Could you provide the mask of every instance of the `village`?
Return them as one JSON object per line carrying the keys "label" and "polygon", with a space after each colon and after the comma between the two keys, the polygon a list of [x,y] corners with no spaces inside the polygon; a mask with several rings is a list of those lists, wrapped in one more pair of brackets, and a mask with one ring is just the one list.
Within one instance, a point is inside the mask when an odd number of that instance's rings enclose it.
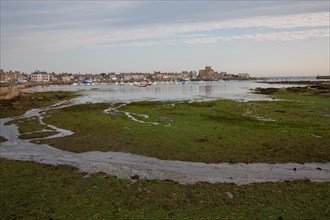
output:
{"label": "village", "polygon": [[222,72],[214,71],[211,66],[207,66],[203,69],[199,70],[199,72],[193,71],[171,72],[167,72],[155,71],[152,73],[130,72],[132,73],[118,73],[112,72],[95,74],[87,73],[83,74],[79,73],[71,73],[63,72],[61,73],[49,72],[37,70],[29,74],[23,72],[10,70],[6,72],[2,69],[0,69],[0,79],[1,83],[10,83],[23,84],[29,82],[57,83],[64,83],[68,84],[81,83],[122,83],[145,82],[166,82],[189,81],[208,81],[231,80],[249,80],[251,79],[248,73],[231,74],[226,72]]}

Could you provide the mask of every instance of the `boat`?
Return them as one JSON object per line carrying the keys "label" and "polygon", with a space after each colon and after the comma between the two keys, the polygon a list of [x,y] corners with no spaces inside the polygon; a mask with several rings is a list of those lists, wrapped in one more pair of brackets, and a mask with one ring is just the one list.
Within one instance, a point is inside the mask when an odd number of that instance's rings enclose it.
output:
{"label": "boat", "polygon": [[86,80],[82,83],[85,85],[92,85],[94,83],[90,80]]}

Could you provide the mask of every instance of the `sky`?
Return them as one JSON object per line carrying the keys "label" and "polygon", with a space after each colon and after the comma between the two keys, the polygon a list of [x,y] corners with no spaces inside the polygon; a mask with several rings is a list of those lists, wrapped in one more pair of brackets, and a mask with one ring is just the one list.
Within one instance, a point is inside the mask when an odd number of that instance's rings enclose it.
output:
{"label": "sky", "polygon": [[224,71],[235,74],[244,72],[254,76],[303,76],[328,75],[330,71],[329,27],[330,7],[329,1],[286,0],[282,1],[236,1],[183,1],[87,1],[44,0],[28,1],[1,0],[1,50],[0,67],[6,71],[15,70],[31,73],[35,70],[44,70],[48,72],[96,73],[107,72],[177,72],[203,69],[207,65],[218,71]]}

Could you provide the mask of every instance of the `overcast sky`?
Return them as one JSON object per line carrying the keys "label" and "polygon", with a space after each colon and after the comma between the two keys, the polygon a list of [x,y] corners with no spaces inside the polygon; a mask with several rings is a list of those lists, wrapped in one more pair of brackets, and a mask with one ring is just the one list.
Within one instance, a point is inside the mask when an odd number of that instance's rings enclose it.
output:
{"label": "overcast sky", "polygon": [[5,70],[19,70],[29,73],[37,69],[52,72],[94,73],[107,72],[140,72],[198,70],[208,64],[218,71],[226,71],[232,73],[247,72],[254,76],[283,76],[329,74],[329,1],[180,1],[72,1],[56,0],[23,1],[1,0],[1,68]]}

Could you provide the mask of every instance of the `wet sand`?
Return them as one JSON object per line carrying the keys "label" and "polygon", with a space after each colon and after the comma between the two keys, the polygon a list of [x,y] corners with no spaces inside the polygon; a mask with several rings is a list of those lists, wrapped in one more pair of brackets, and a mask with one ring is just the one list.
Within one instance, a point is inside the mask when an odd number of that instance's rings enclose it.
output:
{"label": "wet sand", "polygon": [[[235,164],[222,163],[218,164],[209,164],[198,162],[192,162],[165,160],[127,153],[113,152],[95,152],[76,153],[60,150],[44,144],[35,144],[27,140],[18,139],[19,132],[16,125],[5,125],[6,122],[20,117],[0,119],[0,135],[9,140],[0,144],[0,157],[15,160],[33,161],[46,164],[57,165],[70,165],[76,167],[81,171],[89,173],[102,172],[121,178],[130,179],[137,175],[142,179],[172,180],[184,184],[192,184],[200,182],[246,184],[264,182],[275,182],[307,179],[311,181],[322,182],[330,182],[330,163],[313,163],[299,164],[295,163],[277,164],[256,163],[250,164],[239,163]],[[42,117],[41,112],[50,108],[45,108],[41,109],[32,109],[19,118],[23,118],[35,116]],[[54,126],[51,127],[58,132],[57,137],[71,135],[73,132],[63,129],[59,129]],[[51,108],[56,108],[60,106],[56,105]]]}

